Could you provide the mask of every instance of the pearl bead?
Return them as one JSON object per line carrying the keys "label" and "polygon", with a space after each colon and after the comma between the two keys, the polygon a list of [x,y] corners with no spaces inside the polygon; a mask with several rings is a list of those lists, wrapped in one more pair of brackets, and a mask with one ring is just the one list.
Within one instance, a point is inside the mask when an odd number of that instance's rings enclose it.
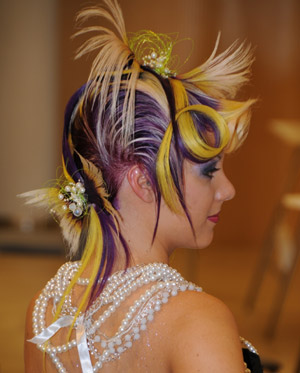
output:
{"label": "pearl bead", "polygon": [[109,351],[108,350],[104,350],[103,355],[106,359],[109,355]]}
{"label": "pearl bead", "polygon": [[122,323],[123,328],[124,327],[128,326],[128,324],[129,324],[127,320],[123,320]]}
{"label": "pearl bead", "polygon": [[76,204],[74,203],[70,203],[69,208],[69,210],[74,211],[76,208]]}
{"label": "pearl bead", "polygon": [[152,321],[154,318],[155,317],[151,314],[149,314],[147,318],[149,321]]}
{"label": "pearl bead", "polygon": [[135,306],[131,306],[129,309],[130,312],[133,313],[136,311],[136,307]]}
{"label": "pearl bead", "polygon": [[78,207],[74,210],[73,211],[74,216],[78,217],[81,216],[81,215],[83,211],[81,208]]}

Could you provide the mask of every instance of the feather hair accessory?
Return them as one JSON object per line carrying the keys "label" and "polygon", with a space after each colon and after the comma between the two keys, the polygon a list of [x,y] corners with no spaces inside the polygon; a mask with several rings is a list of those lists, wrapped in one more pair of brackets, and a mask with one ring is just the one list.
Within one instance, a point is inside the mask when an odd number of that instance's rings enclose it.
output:
{"label": "feather hair accessory", "polygon": [[217,55],[221,35],[219,32],[213,51],[208,59],[204,63],[188,72],[179,75],[178,78],[187,83],[192,83],[194,86],[194,90],[200,89],[202,91],[206,94],[217,99],[226,98],[234,99],[241,86],[249,80],[250,68],[254,60],[253,53],[251,45],[244,42],[239,45],[238,41],[235,42],[223,52]]}
{"label": "feather hair accessory", "polygon": [[90,205],[87,200],[84,186],[82,181],[74,182],[75,181],[70,181],[63,177],[61,177],[53,187],[43,188],[23,193],[18,196],[26,199],[26,204],[34,205],[45,208],[49,211],[54,218],[59,224],[62,229],[63,237],[70,250],[70,258],[76,255],[78,250],[80,237],[84,218],[89,214]]}
{"label": "feather hair accessory", "polygon": [[[51,187],[49,188],[44,188],[20,194],[19,196],[26,199],[26,204],[34,205],[42,207],[48,209],[55,219],[59,224],[62,229],[63,238],[70,250],[70,257],[72,257],[76,254],[78,250],[81,231],[83,220],[82,218],[78,218],[74,219],[74,215],[71,210],[68,210],[66,203],[62,200],[66,197],[61,198],[58,196],[62,194],[62,187]],[[87,209],[84,216],[88,214],[88,210]],[[68,184],[63,188],[65,192],[65,188]]]}
{"label": "feather hair accessory", "polygon": [[[138,76],[141,71],[140,66],[134,58],[133,53],[129,46],[124,21],[121,10],[116,0],[103,0],[108,9],[97,7],[89,8],[80,12],[77,18],[78,21],[84,21],[91,17],[101,17],[110,22],[117,31],[119,36],[107,28],[100,26],[85,27],[73,35],[78,36],[84,34],[93,32],[97,34],[86,41],[77,51],[76,58],[77,58],[95,51],[98,52],[93,62],[84,96],[87,101],[92,96],[96,100],[97,94],[93,95],[100,92],[99,119],[104,109],[110,88],[112,88],[112,97],[110,109],[111,119],[115,118],[119,92],[122,86],[126,86],[126,94],[124,102],[122,117],[122,146],[127,147],[134,130],[135,97],[134,93]],[[100,147],[104,147],[103,138],[99,132],[97,138]]]}
{"label": "feather hair accessory", "polygon": [[[18,196],[26,199],[26,204],[34,205],[46,208],[62,228],[63,236],[70,250],[70,257],[75,256],[78,250],[79,241],[83,223],[82,219],[89,214],[91,203],[88,202],[88,196],[83,181],[80,180],[75,183],[68,173],[65,167],[63,167],[64,172],[64,176],[57,180],[55,185],[52,187],[35,190],[21,194]],[[91,162],[86,159],[76,152],[80,158],[83,168],[84,173],[97,192],[104,210],[106,210],[108,214],[112,216],[115,226],[118,232],[117,212],[108,199],[109,195],[107,192],[101,171]]]}

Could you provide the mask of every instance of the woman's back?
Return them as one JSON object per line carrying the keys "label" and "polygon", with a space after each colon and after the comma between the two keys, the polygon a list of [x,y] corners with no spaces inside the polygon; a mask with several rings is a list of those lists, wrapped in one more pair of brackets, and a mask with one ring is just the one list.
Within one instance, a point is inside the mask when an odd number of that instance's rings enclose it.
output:
{"label": "woman's back", "polygon": [[[109,280],[102,294],[88,309],[83,324],[80,316],[69,340],[68,333],[87,280],[81,278],[73,289],[72,296],[65,302],[59,319],[53,323],[53,316],[62,293],[67,286],[78,267],[78,263],[65,263],[58,272],[54,279],[50,280],[34,302],[34,309],[29,309],[29,318],[33,310],[33,325],[28,324],[28,329],[33,328],[35,334],[43,338],[40,333],[44,331],[44,340],[37,341],[45,343],[47,371],[72,372],[83,372],[90,365],[91,371],[112,372],[166,372],[201,371],[201,367],[206,372],[218,371],[221,363],[222,371],[235,372],[232,359],[236,355],[236,372],[241,372],[242,356],[237,331],[232,317],[224,305],[214,298],[202,292],[200,288],[186,281],[174,270],[164,264],[153,264],[131,268],[113,275]],[[28,354],[35,363],[27,362],[31,372],[40,372],[43,365],[43,355],[32,343],[28,342],[27,349],[35,348],[32,354]],[[217,350],[220,361],[215,362],[212,357]],[[32,337],[32,331],[28,330],[26,336]],[[53,334],[50,343],[48,338]]]}

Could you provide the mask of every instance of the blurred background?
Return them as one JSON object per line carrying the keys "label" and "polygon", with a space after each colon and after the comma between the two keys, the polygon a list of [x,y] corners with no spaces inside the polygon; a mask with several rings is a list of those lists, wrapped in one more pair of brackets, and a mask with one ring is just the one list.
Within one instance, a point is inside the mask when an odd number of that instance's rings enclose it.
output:
{"label": "blurred background", "polygon": [[[123,10],[127,31],[146,29],[167,33],[178,32],[180,38],[191,38],[194,42],[192,53],[187,63],[182,68],[183,72],[205,61],[213,50],[218,31],[221,31],[220,52],[237,40],[247,41],[254,47],[256,60],[253,66],[251,83],[241,91],[241,98],[250,97],[259,98],[254,110],[248,139],[240,150],[226,159],[225,168],[237,191],[236,197],[222,210],[221,223],[217,226],[213,246],[200,252],[178,251],[171,262],[187,277],[226,302],[235,314],[241,334],[252,341],[259,350],[267,368],[274,364],[274,371],[289,373],[299,372],[300,326],[299,266],[297,262],[300,243],[299,234],[299,198],[300,123],[300,0],[119,0]],[[73,60],[76,49],[83,40],[69,39],[76,30],[75,17],[79,9],[97,2],[78,0],[0,0],[1,85],[0,92],[1,131],[0,148],[1,181],[0,186],[0,290],[2,294],[0,312],[0,372],[23,372],[23,356],[22,349],[25,312],[29,300],[55,272],[64,259],[64,251],[58,228],[40,211],[26,207],[15,195],[25,191],[40,188],[56,177],[60,163],[60,148],[64,108],[70,95],[86,81],[92,59]],[[190,52],[191,42],[179,44],[178,50],[182,63]]]}

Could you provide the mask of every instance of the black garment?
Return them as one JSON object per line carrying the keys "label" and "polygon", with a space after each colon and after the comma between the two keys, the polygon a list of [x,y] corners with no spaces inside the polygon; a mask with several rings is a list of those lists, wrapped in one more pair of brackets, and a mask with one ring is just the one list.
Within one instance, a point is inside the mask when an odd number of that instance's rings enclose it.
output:
{"label": "black garment", "polygon": [[250,369],[251,373],[263,373],[263,368],[261,364],[260,359],[258,355],[252,352],[245,348],[243,348],[243,353],[244,361],[247,365],[247,368]]}

